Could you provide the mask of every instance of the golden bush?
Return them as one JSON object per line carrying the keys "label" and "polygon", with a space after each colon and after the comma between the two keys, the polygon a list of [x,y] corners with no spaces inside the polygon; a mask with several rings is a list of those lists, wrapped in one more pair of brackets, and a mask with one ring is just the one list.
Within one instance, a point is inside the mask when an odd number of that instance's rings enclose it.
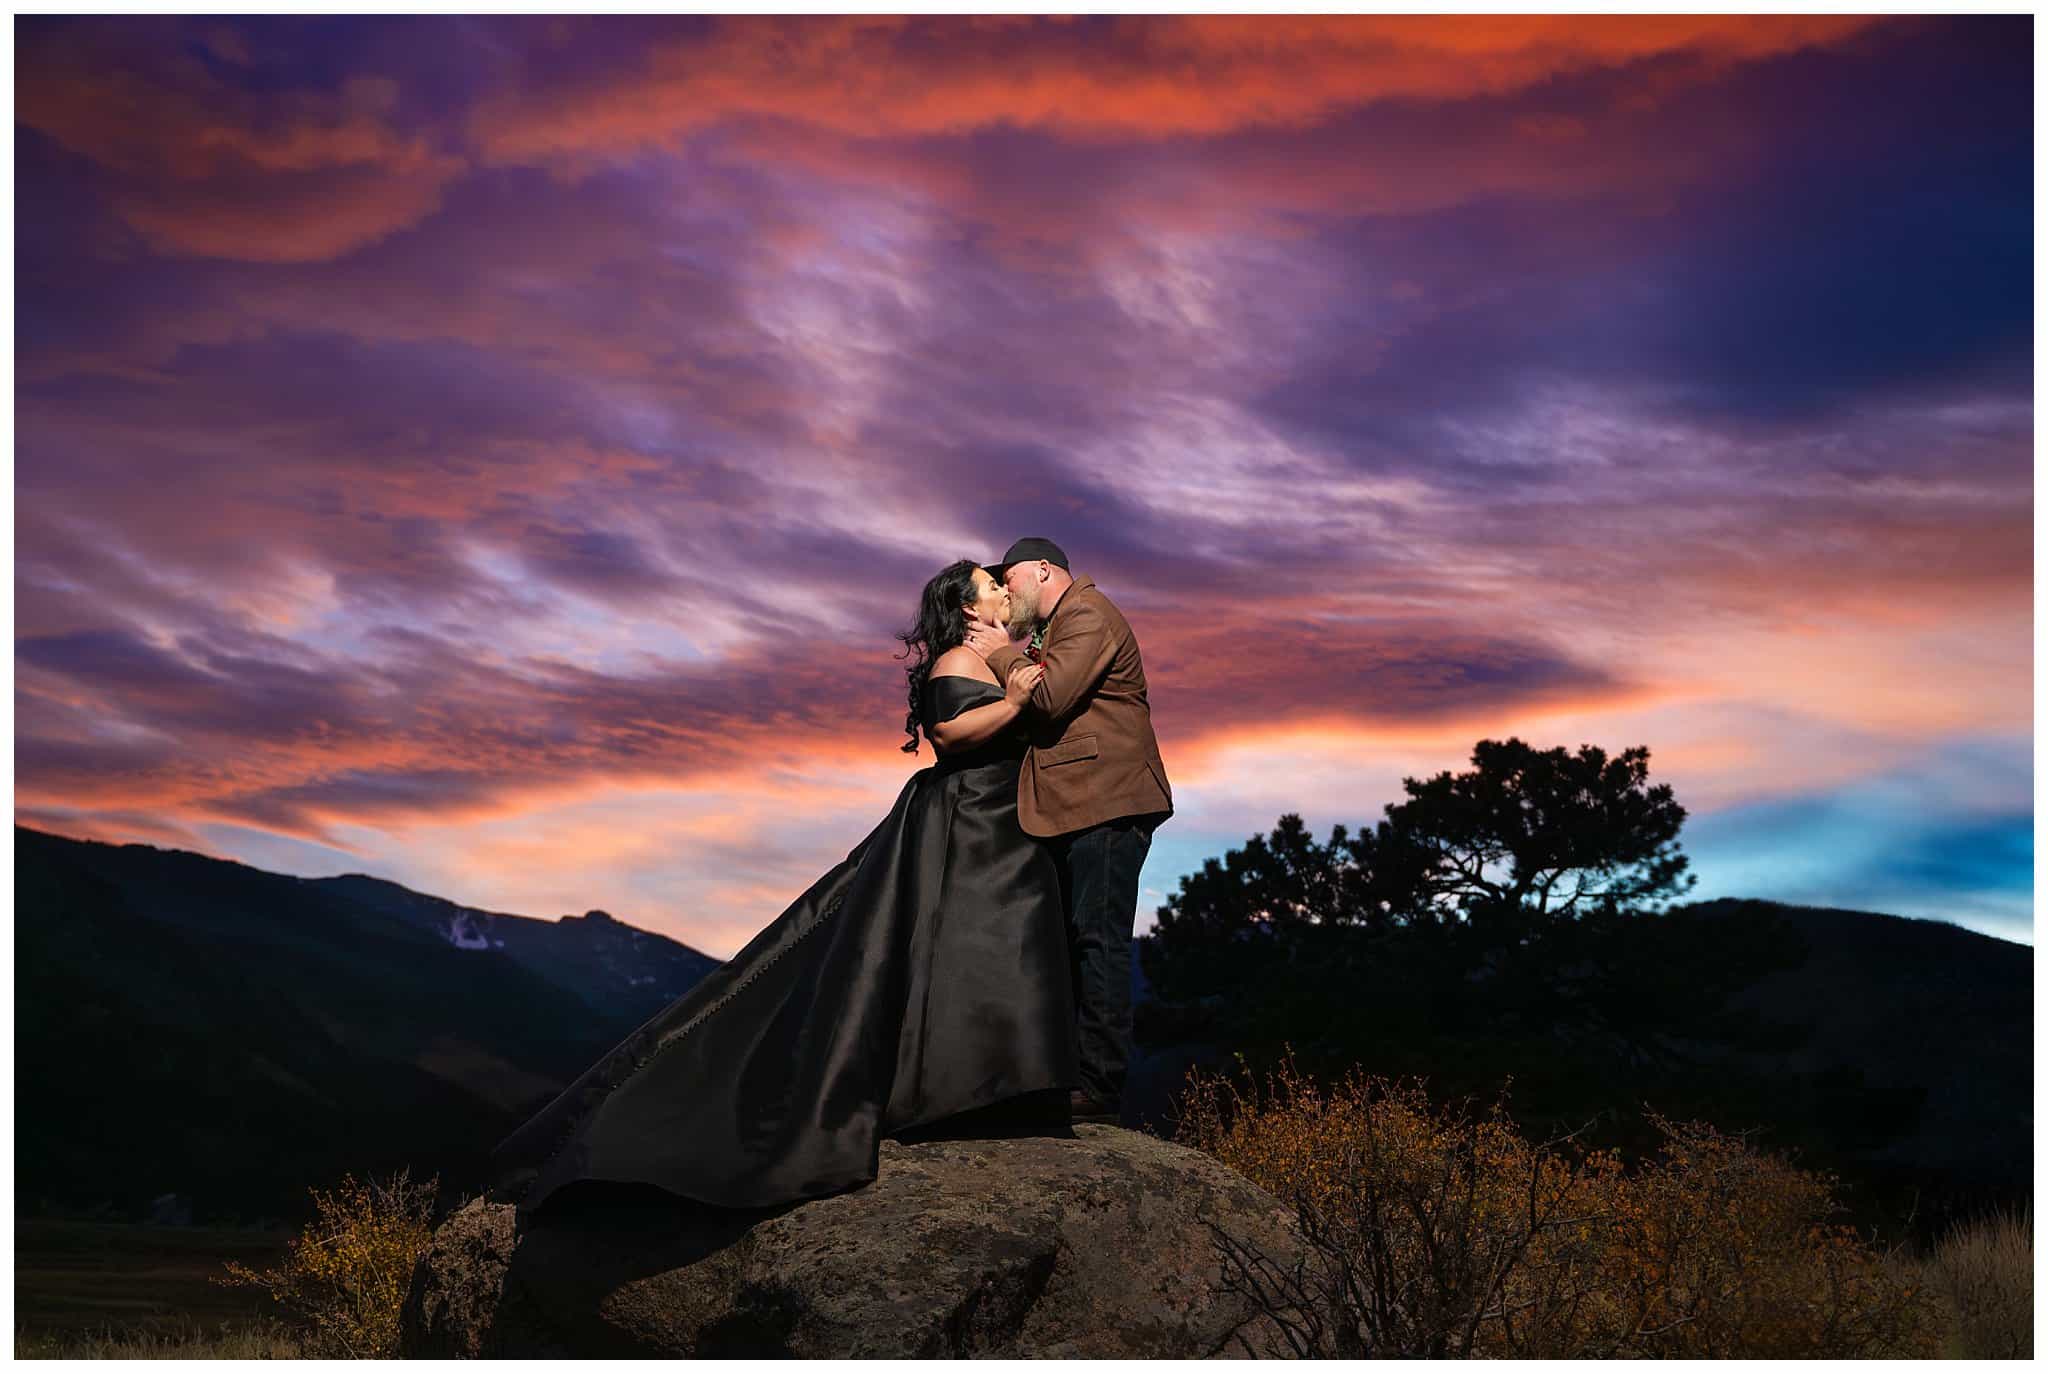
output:
{"label": "golden bush", "polygon": [[403,1168],[385,1181],[360,1181],[347,1174],[335,1191],[310,1190],[318,1216],[289,1245],[284,1262],[276,1268],[257,1272],[236,1260],[227,1262],[228,1275],[213,1281],[225,1285],[251,1285],[266,1289],[300,1335],[304,1358],[396,1358],[398,1351],[399,1316],[416,1262],[430,1241],[438,1179],[416,1184]]}
{"label": "golden bush", "polygon": [[1290,1048],[1261,1089],[1238,1055],[1242,1080],[1190,1070],[1175,1136],[1230,1165],[1294,1208],[1309,1255],[1291,1271],[1217,1233],[1228,1280],[1285,1330],[1298,1355],[1323,1357],[1702,1358],[1929,1356],[1940,1348],[1940,1299],[1860,1241],[1852,1227],[1831,1225],[1833,1177],[1800,1169],[1706,1125],[1645,1113],[1664,1138],[1659,1155],[1631,1170],[1611,1151],[1583,1149],[1571,1134],[1534,1144],[1522,1138],[1499,1099],[1481,1119],[1430,1102],[1421,1084],[1350,1071],[1328,1090],[1297,1071]]}

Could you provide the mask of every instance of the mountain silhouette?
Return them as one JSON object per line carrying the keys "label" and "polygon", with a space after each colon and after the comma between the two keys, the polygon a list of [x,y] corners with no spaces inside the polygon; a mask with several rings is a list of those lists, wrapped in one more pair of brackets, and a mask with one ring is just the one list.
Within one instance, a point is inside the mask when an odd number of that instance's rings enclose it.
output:
{"label": "mountain silhouette", "polygon": [[[596,910],[551,920],[474,909],[363,874],[309,880],[182,851],[77,840],[16,826],[16,1185],[21,1208],[103,1206],[141,1217],[160,1194],[179,1193],[206,1219],[302,1213],[306,1187],[409,1165],[455,1188],[476,1188],[489,1149],[618,1041],[720,964],[714,957]],[[2031,1179],[2032,949],[1939,922],[1735,898],[1680,906],[1638,933],[1679,976],[1718,942],[1771,937],[1789,942],[1790,959],[1729,997],[1720,1022],[1742,1033],[1677,1041],[1692,1063],[1686,1078],[1591,1059],[1587,1044],[1543,1036],[1502,1042],[1498,1054],[1459,1042],[1473,1081],[1462,1084],[1434,1023],[1378,1028],[1358,1044],[1325,1041],[1331,1056],[1375,1070],[1428,1070],[1438,1089],[1483,1090],[1494,1066],[1520,1073],[1522,1104],[1536,1108],[1547,1077],[1559,1117],[1651,1099],[1665,1109],[1696,1105],[1724,1129],[1767,1123],[1767,1139],[1889,1191],[2008,1196]],[[1189,1062],[1220,1062],[1231,1038],[1188,1033],[1181,1010],[1151,1002],[1139,959],[1132,960],[1139,1026],[1128,1098],[1138,1117],[1170,1133],[1171,1099]]]}
{"label": "mountain silhouette", "polygon": [[155,1196],[176,1191],[213,1213],[275,1212],[300,1205],[307,1184],[407,1163],[459,1176],[595,1058],[721,962],[697,950],[594,911],[557,921],[475,910],[362,874],[309,880],[178,850],[77,840],[16,826],[17,1192],[28,1207],[38,1198],[138,1212]]}
{"label": "mountain silhouette", "polygon": [[[1190,1063],[1225,1071],[1235,1053],[1268,1065],[1290,1046],[1305,1071],[1328,1080],[1352,1065],[1371,1073],[1424,1075],[1439,1102],[1472,1095],[1485,1102],[1511,1077],[1510,1113],[1531,1139],[1586,1126],[1582,1141],[1639,1157],[1659,1144],[1639,1108],[1754,1134],[1757,1146],[1839,1174],[1852,1221],[1930,1236],[1951,1220],[2031,1195],[2033,948],[1938,920],[1726,897],[1631,917],[1608,934],[1587,933],[1566,957],[1506,965],[1489,949],[1447,992],[1424,943],[1388,941],[1367,958],[1281,964],[1214,995],[1137,1007],[1137,1036],[1151,1054],[1133,1066],[1145,1113],[1157,1112]],[[1608,970],[1598,985],[1577,980],[1595,966]]]}

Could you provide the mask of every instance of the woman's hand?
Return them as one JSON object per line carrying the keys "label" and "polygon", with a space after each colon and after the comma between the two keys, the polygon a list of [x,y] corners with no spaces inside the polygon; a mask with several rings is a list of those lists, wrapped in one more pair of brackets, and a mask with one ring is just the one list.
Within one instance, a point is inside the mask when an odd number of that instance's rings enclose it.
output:
{"label": "woman's hand", "polygon": [[974,608],[966,608],[964,612],[967,622],[964,643],[979,653],[985,662],[991,654],[1010,643],[1009,636],[1004,628],[981,617]]}
{"label": "woman's hand", "polygon": [[1044,669],[1042,664],[1026,662],[1020,665],[1010,674],[1005,690],[1005,697],[1008,702],[1021,710],[1028,703],[1032,691],[1043,676]]}

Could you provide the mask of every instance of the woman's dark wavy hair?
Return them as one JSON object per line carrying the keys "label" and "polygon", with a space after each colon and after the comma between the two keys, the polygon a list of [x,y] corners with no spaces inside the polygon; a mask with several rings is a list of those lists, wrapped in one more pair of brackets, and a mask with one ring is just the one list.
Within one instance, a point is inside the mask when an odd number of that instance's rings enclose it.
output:
{"label": "woman's dark wavy hair", "polygon": [[948,565],[926,583],[920,595],[919,608],[913,625],[896,636],[905,643],[906,653],[896,655],[899,659],[908,655],[908,711],[905,728],[910,737],[900,750],[916,754],[932,662],[946,651],[965,642],[966,622],[963,610],[978,599],[973,577],[978,563],[964,559]]}

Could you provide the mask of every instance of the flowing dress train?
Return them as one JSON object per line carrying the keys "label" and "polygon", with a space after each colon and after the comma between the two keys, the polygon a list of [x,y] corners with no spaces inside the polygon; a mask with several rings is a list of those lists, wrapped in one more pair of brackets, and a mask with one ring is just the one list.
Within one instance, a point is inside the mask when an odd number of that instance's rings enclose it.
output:
{"label": "flowing dress train", "polygon": [[[1078,1086],[1075,1019],[1062,899],[1054,859],[1017,821],[1017,778],[1027,741],[1015,726],[982,747],[945,756],[909,777],[889,812],[861,842],[733,957],[632,1033],[496,1147],[489,1162],[493,1192],[513,1197],[522,1216],[568,1185],[585,1180],[643,1182],[714,1205],[749,1208],[836,1192],[874,1180],[882,1137],[1021,1094]],[[1001,698],[1001,688],[968,677],[933,677],[925,714],[934,723]]]}

